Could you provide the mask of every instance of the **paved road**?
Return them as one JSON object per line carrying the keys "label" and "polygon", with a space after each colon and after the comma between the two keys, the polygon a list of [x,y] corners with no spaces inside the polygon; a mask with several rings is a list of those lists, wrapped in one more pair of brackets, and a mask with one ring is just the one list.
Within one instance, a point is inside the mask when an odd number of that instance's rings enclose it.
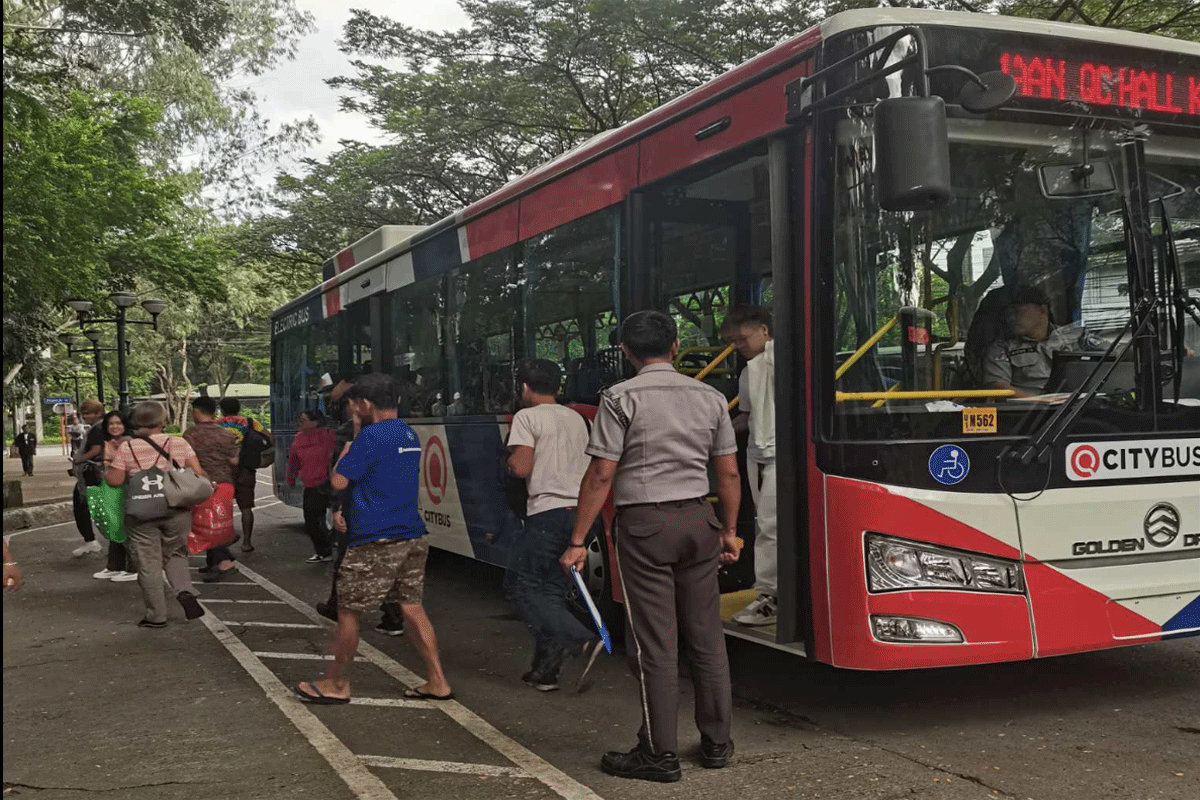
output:
{"label": "paved road", "polygon": [[[1024,664],[906,673],[872,674],[829,670],[750,643],[729,640],[735,678],[737,762],[725,771],[705,771],[695,765],[695,745],[684,746],[685,778],[679,785],[653,786],[610,779],[595,764],[604,749],[631,746],[639,714],[635,687],[619,657],[602,657],[591,692],[539,694],[518,683],[529,649],[522,627],[502,601],[498,570],[442,553],[430,560],[428,603],[460,702],[440,704],[399,701],[420,663],[406,640],[367,633],[354,693],[372,704],[310,709],[289,696],[288,686],[318,673],[327,636],[324,624],[307,607],[327,588],[326,568],[302,563],[308,552],[298,511],[279,504],[259,510],[258,548],[238,582],[202,588],[210,615],[195,624],[174,620],[166,631],[138,630],[137,586],[91,580],[100,560],[70,558],[77,536],[70,525],[21,533],[11,544],[27,571],[27,590],[4,599],[4,796],[73,799],[96,794],[137,800],[187,798],[547,798],[628,800],[645,797],[832,798],[851,800],[1017,798],[1196,800],[1200,793],[1200,638]],[[680,730],[691,729],[686,689]]]}

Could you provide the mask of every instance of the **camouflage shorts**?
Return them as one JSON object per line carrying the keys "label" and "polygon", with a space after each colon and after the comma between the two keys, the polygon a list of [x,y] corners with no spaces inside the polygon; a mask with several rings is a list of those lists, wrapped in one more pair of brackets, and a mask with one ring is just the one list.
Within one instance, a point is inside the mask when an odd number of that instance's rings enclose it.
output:
{"label": "camouflage shorts", "polygon": [[406,605],[420,605],[423,597],[424,578],[428,549],[427,539],[423,538],[374,542],[349,548],[339,569],[337,580],[340,607],[347,610],[363,612],[375,608],[386,599]]}

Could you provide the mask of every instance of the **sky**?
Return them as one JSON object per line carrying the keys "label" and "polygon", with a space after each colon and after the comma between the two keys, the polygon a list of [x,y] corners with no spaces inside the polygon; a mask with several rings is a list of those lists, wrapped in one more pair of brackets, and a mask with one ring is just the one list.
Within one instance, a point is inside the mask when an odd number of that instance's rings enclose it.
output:
{"label": "sky", "polygon": [[312,116],[320,127],[321,141],[300,155],[321,159],[335,150],[339,139],[354,139],[371,143],[381,139],[361,115],[344,113],[338,110],[338,93],[323,82],[328,78],[354,74],[349,60],[338,48],[337,43],[352,8],[362,8],[413,26],[428,29],[451,29],[466,26],[467,19],[454,0],[297,0],[296,7],[313,15],[316,29],[299,43],[296,57],[254,81],[253,89],[260,98],[259,107],[264,117],[276,124]]}

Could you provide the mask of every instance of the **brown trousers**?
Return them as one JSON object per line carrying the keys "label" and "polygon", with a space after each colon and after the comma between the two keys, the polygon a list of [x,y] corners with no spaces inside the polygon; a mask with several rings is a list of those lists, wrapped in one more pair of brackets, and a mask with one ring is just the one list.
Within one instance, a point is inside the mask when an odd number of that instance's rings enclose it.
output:
{"label": "brown trousers", "polygon": [[729,668],[720,610],[718,578],[721,527],[710,504],[699,500],[621,508],[619,515],[617,542],[618,564],[628,621],[630,666],[641,687],[643,718],[639,739],[652,753],[677,752],[678,694],[678,633],[682,633],[695,695],[695,721],[700,733],[719,745],[730,740],[732,698]]}

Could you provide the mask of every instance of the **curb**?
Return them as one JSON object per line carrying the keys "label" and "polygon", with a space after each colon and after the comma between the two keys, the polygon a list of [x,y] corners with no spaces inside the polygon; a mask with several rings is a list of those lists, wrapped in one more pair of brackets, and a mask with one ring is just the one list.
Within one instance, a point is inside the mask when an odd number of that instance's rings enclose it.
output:
{"label": "curb", "polygon": [[73,505],[72,501],[65,501],[3,510],[3,531],[7,533],[24,529],[55,524],[70,521],[74,519]]}

